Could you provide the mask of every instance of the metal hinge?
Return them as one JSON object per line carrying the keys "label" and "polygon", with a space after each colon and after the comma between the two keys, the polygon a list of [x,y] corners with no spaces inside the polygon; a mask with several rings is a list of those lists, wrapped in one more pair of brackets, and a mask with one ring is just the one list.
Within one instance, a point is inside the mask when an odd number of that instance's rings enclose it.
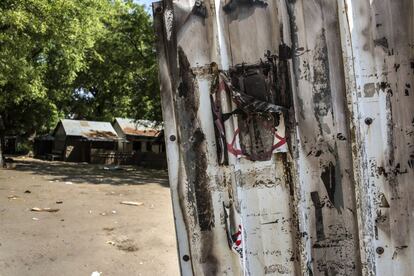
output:
{"label": "metal hinge", "polygon": [[206,18],[208,16],[207,9],[205,5],[204,1],[200,0],[196,0],[193,9],[193,14],[201,17]]}

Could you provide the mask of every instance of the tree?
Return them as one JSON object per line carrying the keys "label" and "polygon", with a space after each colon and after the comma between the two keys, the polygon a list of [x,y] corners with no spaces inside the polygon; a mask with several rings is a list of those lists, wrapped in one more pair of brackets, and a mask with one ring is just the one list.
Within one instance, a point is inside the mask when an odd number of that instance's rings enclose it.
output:
{"label": "tree", "polygon": [[94,46],[95,38],[104,27],[100,20],[108,8],[108,2],[104,0],[56,0],[52,1],[44,0],[1,0],[0,5],[0,115],[4,124],[4,129],[0,132],[0,137],[3,142],[5,133],[10,133],[30,136],[38,130],[46,130],[54,124],[61,113],[56,104],[65,97],[70,96],[70,88],[79,71],[85,67],[85,52]]}
{"label": "tree", "polygon": [[0,114],[4,127],[0,129],[0,145],[4,144],[5,133],[27,137],[32,136],[37,133],[50,131],[59,119],[64,117],[105,120],[111,120],[117,116],[140,117],[152,119],[160,119],[160,112],[155,55],[153,44],[154,38],[151,19],[142,7],[129,0],[1,0],[0,5]]}
{"label": "tree", "polygon": [[156,60],[154,46],[154,37],[151,19],[143,7],[130,1],[124,2],[113,2],[111,11],[103,20],[106,29],[97,40],[95,46],[87,52],[86,58],[88,66],[78,74],[75,84],[72,101],[66,105],[70,108],[67,112],[71,114],[76,118],[112,121],[116,117],[129,117],[161,120],[161,115]]}

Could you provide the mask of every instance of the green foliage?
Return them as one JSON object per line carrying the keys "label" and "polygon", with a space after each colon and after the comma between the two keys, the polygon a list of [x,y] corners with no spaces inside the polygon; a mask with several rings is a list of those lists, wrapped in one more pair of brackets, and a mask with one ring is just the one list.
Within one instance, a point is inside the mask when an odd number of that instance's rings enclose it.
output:
{"label": "green foliage", "polygon": [[151,118],[160,118],[155,57],[153,46],[153,36],[150,18],[142,7],[129,1],[111,0],[4,0],[0,2],[0,115],[3,119],[7,133],[29,136],[36,133],[49,131],[61,117],[75,117],[89,119],[111,120],[114,116],[127,116]]}
{"label": "green foliage", "polygon": [[153,119],[161,119],[160,114],[157,72],[153,44],[154,38],[151,19],[142,6],[130,2],[115,2],[112,7],[112,12],[102,19],[106,27],[103,33],[97,40],[94,48],[87,52],[86,58],[87,62],[87,69],[80,72],[76,81],[77,91],[72,97],[72,101],[68,106],[72,108],[69,112],[80,118],[111,121],[116,117],[133,117]]}
{"label": "green foliage", "polygon": [[29,153],[32,150],[33,146],[31,142],[27,140],[22,140],[24,141],[19,141],[16,146],[16,153],[19,154],[25,155]]}

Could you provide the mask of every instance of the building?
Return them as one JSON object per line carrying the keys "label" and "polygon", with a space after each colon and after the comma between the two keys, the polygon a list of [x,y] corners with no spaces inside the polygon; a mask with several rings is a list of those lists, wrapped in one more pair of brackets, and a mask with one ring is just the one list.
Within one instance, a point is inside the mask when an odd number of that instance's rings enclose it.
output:
{"label": "building", "polygon": [[128,152],[132,153],[136,164],[145,166],[156,167],[166,167],[165,147],[163,127],[162,123],[146,120],[137,120],[126,118],[116,118],[113,124],[113,126],[118,135],[123,140],[119,140],[118,150],[128,153]]}
{"label": "building", "polygon": [[51,134],[48,134],[44,135],[38,136],[34,138],[33,150],[35,158],[42,158],[42,159],[46,158],[52,154],[53,154],[54,138]]}
{"label": "building", "polygon": [[5,136],[4,139],[4,148],[3,153],[6,154],[16,154],[17,152],[17,146],[19,141],[18,136]]}
{"label": "building", "polygon": [[137,120],[125,118],[116,118],[113,124],[113,126],[119,137],[124,139],[120,143],[119,149],[128,152],[134,151],[137,152],[149,152],[160,153],[165,151],[164,147],[162,124],[154,121],[144,120]]}
{"label": "building", "polygon": [[62,119],[57,125],[53,134],[54,138],[53,149],[53,154],[59,156],[61,160],[72,162],[85,162],[110,164],[115,162],[118,145],[120,139],[112,126],[109,122],[103,122],[76,120]]}

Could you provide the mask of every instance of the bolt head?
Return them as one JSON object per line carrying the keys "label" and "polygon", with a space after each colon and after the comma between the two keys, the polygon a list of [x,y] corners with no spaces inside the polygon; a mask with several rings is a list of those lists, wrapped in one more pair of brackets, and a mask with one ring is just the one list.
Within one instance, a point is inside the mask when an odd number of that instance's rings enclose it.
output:
{"label": "bolt head", "polygon": [[384,253],[384,248],[382,247],[377,247],[376,249],[376,253],[380,255]]}
{"label": "bolt head", "polygon": [[364,124],[371,125],[373,121],[373,119],[369,117],[368,117],[366,118],[365,118],[364,122],[366,123]]}

